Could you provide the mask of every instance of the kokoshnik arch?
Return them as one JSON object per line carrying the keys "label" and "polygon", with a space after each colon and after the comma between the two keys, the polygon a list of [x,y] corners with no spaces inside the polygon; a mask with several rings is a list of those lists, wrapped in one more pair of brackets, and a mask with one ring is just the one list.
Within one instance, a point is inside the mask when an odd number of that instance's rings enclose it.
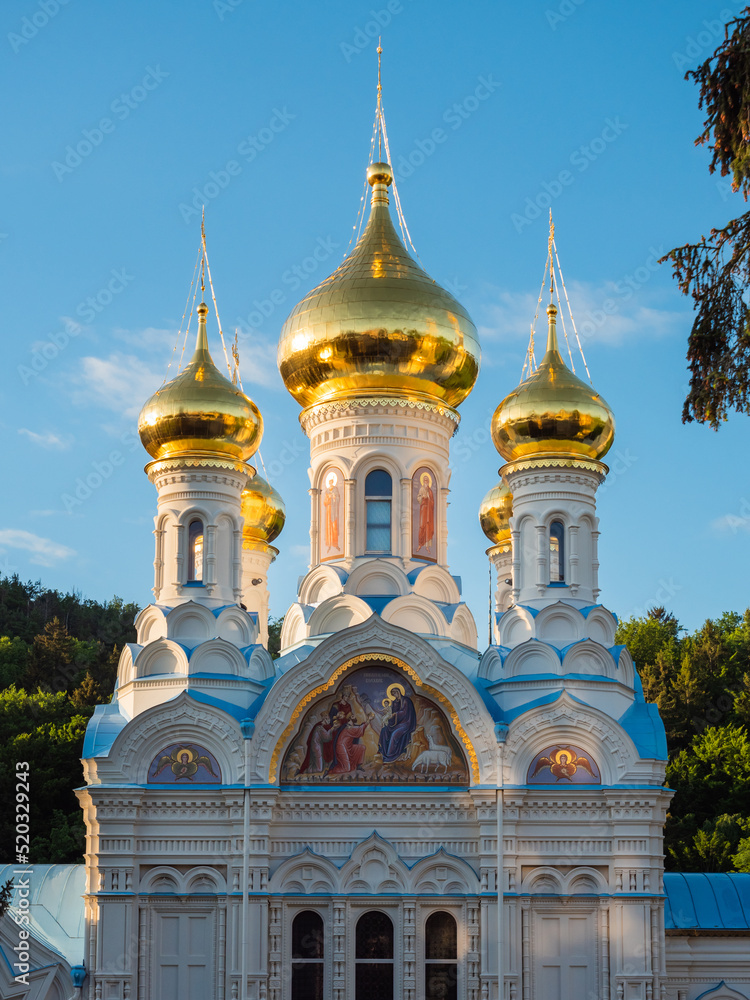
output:
{"label": "kokoshnik arch", "polygon": [[[609,471],[603,461],[614,437],[614,416],[604,399],[566,366],[558,346],[556,305],[549,299],[546,353],[496,408],[492,437],[505,463],[479,511],[497,578],[492,644],[479,651],[475,620],[446,561],[451,441],[480,367],[476,327],[460,303],[431,279],[407,250],[390,216],[392,169],[382,156],[367,168],[372,203],[365,232],[339,268],[295,306],[279,335],[278,364],[310,443],[310,566],[284,619],[278,660],[267,654],[268,572],[284,522],[283,500],[249,463],[262,440],[262,416],[235,379],[221,374],[208,350],[208,306],[201,302],[195,354],[182,372],[145,403],[138,425],[156,492],[154,603],[138,614],[137,641],[123,649],[114,698],[90,720],[84,751],[85,784],[78,792],[87,827],[85,876],[65,875],[85,898],[85,936],[56,919],[59,933],[37,926],[37,996],[68,997],[72,970],[76,995],[98,1000],[391,1000],[680,1000],[740,998],[750,993],[745,877],[663,876],[662,828],[671,792],[663,786],[667,748],[658,710],[646,703],[632,657],[615,639],[616,617],[599,603],[596,492]],[[706,899],[735,899],[713,917]],[[33,903],[41,913],[47,891],[42,883]],[[377,128],[388,149],[379,100]],[[44,876],[58,887],[64,871]],[[4,996],[23,997],[8,981]]]}

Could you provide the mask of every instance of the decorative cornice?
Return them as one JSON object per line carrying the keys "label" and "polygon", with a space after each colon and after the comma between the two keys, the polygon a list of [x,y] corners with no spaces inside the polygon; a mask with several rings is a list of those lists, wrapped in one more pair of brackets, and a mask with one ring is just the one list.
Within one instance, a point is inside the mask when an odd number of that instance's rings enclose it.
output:
{"label": "decorative cornice", "polygon": [[319,403],[309,407],[302,411],[299,418],[302,425],[319,422],[332,414],[343,415],[357,415],[363,411],[388,412],[408,410],[416,412],[422,411],[444,417],[457,427],[460,422],[460,415],[454,408],[437,402],[393,396],[366,396]]}
{"label": "decorative cornice", "polygon": [[609,468],[603,463],[596,460],[579,458],[554,456],[540,457],[526,459],[522,458],[505,464],[499,471],[500,475],[512,474],[518,471],[534,471],[546,469],[573,469],[597,473],[603,478],[609,473]]}

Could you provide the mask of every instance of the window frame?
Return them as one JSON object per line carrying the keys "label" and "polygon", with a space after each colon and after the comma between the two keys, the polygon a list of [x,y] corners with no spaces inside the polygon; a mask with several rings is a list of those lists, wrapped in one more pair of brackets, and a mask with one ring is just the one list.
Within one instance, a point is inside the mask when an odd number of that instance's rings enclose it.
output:
{"label": "window frame", "polygon": [[[455,980],[456,998],[461,997],[459,980],[461,976],[461,963],[459,959],[459,934],[462,924],[455,912],[449,909],[437,908],[430,911],[424,915],[422,941],[422,994],[427,998],[427,973],[429,965],[452,965],[455,969]],[[428,924],[431,919],[438,914],[444,914],[452,919],[455,929],[455,958],[449,958],[431,959],[427,957],[427,950]]]}
{"label": "window frame", "polygon": [[[292,974],[289,980],[289,994],[290,1000],[295,1000],[293,974],[295,965],[313,965],[322,967],[323,992],[321,996],[325,999],[327,995],[328,979],[327,957],[328,947],[325,916],[318,910],[306,905],[290,913],[289,932],[289,944],[290,950],[289,967]],[[306,913],[311,913],[318,917],[322,933],[322,956],[318,958],[294,958],[294,925],[298,919]]]}
{"label": "window frame", "polygon": [[[190,515],[187,525],[187,565],[186,584],[205,584],[205,563],[206,553],[205,549],[206,535],[204,520],[198,514]],[[196,575],[195,543],[201,538],[201,545],[200,576]],[[194,528],[197,524],[199,531],[194,533]]]}
{"label": "window frame", "polygon": [[[365,507],[364,528],[364,554],[371,555],[390,556],[393,552],[393,513],[394,509],[393,488],[393,476],[389,471],[381,466],[375,466],[366,473],[364,484],[364,503]],[[389,538],[389,544],[387,549],[377,549],[369,547],[369,533],[370,527],[382,529],[386,527],[386,523],[376,523],[370,524],[369,515],[371,503],[388,504],[388,519],[387,526]],[[390,484],[390,494],[372,494],[368,492],[368,481],[375,472],[381,473],[388,477]]]}
{"label": "window frame", "polygon": [[[560,518],[556,517],[550,522],[548,532],[548,573],[550,585],[566,585],[566,526]],[[558,579],[553,579],[553,554],[557,561]],[[553,553],[553,539],[557,541],[558,545],[557,551]],[[559,525],[559,531],[555,530],[553,535],[553,529],[557,529]]]}

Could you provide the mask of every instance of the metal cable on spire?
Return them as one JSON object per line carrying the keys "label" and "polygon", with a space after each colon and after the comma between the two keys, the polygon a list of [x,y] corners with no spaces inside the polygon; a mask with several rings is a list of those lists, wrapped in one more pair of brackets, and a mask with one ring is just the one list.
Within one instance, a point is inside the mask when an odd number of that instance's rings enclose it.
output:
{"label": "metal cable on spire", "polygon": [[[204,270],[208,271],[209,284],[216,317],[223,351],[230,381],[232,380],[233,374],[225,342],[219,315],[218,307],[214,290],[207,252],[205,230],[205,206],[203,212],[201,228],[204,265]],[[201,289],[203,294],[205,290],[203,272],[202,274]]]}

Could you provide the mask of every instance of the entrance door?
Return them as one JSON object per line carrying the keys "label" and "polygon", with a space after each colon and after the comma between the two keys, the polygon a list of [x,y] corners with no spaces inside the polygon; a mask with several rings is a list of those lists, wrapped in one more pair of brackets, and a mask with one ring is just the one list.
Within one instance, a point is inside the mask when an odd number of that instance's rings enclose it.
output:
{"label": "entrance door", "polygon": [[213,970],[214,913],[163,913],[155,912],[155,942],[154,955],[155,973],[152,994],[153,1000],[179,1000],[205,1000],[214,995]]}
{"label": "entrance door", "polygon": [[581,1000],[596,995],[596,956],[597,950],[596,915],[592,913],[554,914],[536,913],[534,917],[534,931],[532,948],[534,960],[534,995],[547,1000]]}

